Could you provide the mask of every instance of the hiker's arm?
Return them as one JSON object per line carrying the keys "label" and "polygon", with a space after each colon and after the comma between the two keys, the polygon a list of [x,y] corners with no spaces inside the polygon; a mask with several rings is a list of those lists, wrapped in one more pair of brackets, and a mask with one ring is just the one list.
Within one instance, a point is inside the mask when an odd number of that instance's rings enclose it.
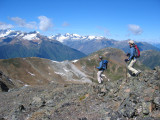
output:
{"label": "hiker's arm", "polygon": [[102,67],[102,62],[100,62],[99,64],[99,68],[98,66],[97,69],[101,69]]}

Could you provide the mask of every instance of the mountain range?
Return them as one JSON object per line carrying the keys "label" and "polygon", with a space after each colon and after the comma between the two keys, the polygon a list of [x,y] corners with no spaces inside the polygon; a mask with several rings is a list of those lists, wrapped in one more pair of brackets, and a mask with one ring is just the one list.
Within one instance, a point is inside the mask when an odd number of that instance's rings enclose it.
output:
{"label": "mountain range", "polygon": [[[72,34],[66,33],[65,35],[59,34],[58,34],[54,36],[51,36],[48,38],[53,39],[62,42],[63,44],[78,50],[88,55],[94,52],[107,47],[117,48],[122,50],[126,52],[129,52],[129,49],[128,40],[119,41],[111,39],[108,39],[104,37],[100,36],[99,37],[95,36],[81,36],[77,34]],[[160,48],[153,46],[153,45],[146,42],[135,42],[139,47],[141,51],[148,50],[153,50],[160,51]]]}
{"label": "mountain range", "polygon": [[[49,36],[49,37],[41,35],[40,33],[35,31],[27,33],[25,32],[10,30],[1,30],[0,33],[0,59],[4,59],[20,57],[37,57],[55,60],[60,61],[78,59],[102,49],[108,47],[117,48],[122,50],[126,53],[130,51],[129,50],[128,40],[119,41],[111,39],[108,39],[102,36],[81,36],[77,34],[72,34],[66,33],[65,35],[59,34],[53,36]],[[150,44],[146,42],[138,42],[134,41],[138,46],[141,52],[143,51],[150,50],[160,51],[160,49],[151,44]]]}
{"label": "mountain range", "polygon": [[67,60],[78,59],[87,55],[77,50],[64,45],[58,41],[49,39],[48,37],[41,35],[37,32],[36,31],[28,33],[23,32],[19,31],[7,30],[1,30],[0,33],[0,59],[4,59],[20,57],[38,57],[50,59],[54,60],[59,61]]}
{"label": "mountain range", "polygon": [[160,49],[160,43],[153,43],[151,44]]}

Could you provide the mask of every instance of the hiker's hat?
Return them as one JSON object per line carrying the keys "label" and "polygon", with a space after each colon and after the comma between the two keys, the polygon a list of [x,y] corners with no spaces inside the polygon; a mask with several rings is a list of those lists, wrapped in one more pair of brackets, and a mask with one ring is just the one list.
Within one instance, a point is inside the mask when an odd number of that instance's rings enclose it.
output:
{"label": "hiker's hat", "polygon": [[128,43],[130,44],[134,44],[134,41],[133,40],[129,40]]}
{"label": "hiker's hat", "polygon": [[100,56],[99,55],[99,59],[102,59],[104,57]]}

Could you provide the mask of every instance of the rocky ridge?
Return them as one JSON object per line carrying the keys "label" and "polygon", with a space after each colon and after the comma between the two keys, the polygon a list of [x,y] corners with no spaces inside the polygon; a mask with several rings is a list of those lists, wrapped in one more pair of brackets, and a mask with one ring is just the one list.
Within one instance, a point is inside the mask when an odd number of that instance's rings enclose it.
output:
{"label": "rocky ridge", "polygon": [[127,81],[125,78],[115,81],[105,81],[104,84],[88,83],[63,83],[59,84],[55,83],[51,83],[48,85],[39,86],[35,87],[30,86],[14,89],[8,92],[1,92],[0,95],[1,100],[0,103],[0,118],[4,120],[51,120],[113,120],[159,120],[160,116],[160,67],[156,67],[154,70],[150,70],[145,72],[142,72],[140,76],[128,78]]}

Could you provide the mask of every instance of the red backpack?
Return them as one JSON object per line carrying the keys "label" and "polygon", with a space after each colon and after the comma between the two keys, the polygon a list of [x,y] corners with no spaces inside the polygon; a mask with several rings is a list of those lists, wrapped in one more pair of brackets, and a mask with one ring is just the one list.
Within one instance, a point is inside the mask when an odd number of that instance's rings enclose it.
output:
{"label": "red backpack", "polygon": [[135,57],[138,58],[140,57],[140,51],[137,45],[134,46],[136,51]]}

